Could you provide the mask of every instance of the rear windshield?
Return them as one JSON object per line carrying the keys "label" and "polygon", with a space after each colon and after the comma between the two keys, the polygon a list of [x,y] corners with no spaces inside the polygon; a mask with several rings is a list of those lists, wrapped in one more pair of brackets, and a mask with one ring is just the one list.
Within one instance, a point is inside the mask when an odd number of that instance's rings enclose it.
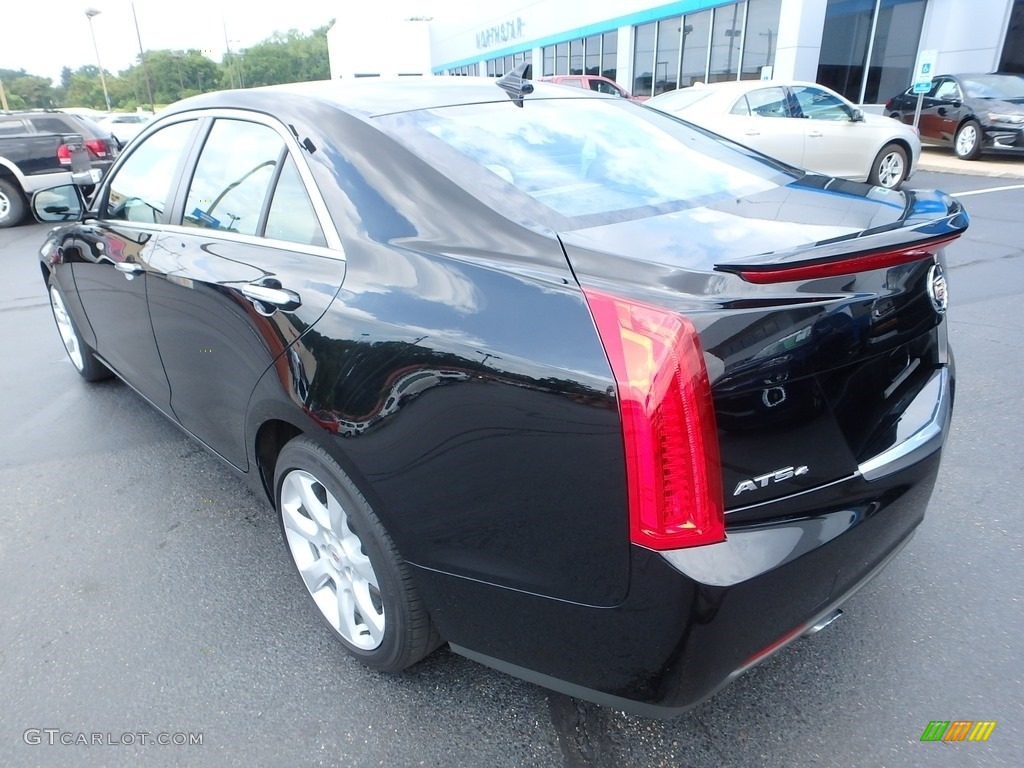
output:
{"label": "rear windshield", "polygon": [[509,101],[439,108],[389,115],[379,118],[385,128],[444,174],[514,219],[520,211],[510,195],[494,196],[495,181],[524,194],[554,214],[570,219],[628,211],[639,216],[700,205],[728,197],[740,198],[786,184],[798,173],[671,117],[619,99],[535,99],[518,108]]}

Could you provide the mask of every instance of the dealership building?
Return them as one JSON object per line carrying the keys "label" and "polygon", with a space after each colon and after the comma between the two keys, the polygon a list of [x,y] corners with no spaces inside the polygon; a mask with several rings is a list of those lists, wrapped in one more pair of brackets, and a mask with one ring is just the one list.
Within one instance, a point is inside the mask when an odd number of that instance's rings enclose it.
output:
{"label": "dealership building", "polygon": [[332,78],[431,74],[499,76],[522,62],[532,62],[534,75],[601,74],[615,80],[636,95],[648,96],[697,83],[741,79],[794,79],[818,81],[859,104],[876,104],[909,87],[918,51],[937,50],[937,72],[1024,72],[1024,0],[742,0],[738,2],[691,0],[659,4],[646,0],[511,0],[505,3],[463,4],[456,14],[387,16],[387,12],[361,11],[359,17],[340,18],[328,33]]}

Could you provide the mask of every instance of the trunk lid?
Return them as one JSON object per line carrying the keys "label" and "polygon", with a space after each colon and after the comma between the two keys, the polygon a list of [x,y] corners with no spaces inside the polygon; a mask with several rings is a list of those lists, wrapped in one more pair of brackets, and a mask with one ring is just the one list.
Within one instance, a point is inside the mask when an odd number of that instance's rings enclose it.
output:
{"label": "trunk lid", "polygon": [[960,204],[940,192],[894,191],[818,176],[806,176],[776,189],[674,212],[558,233],[568,260],[582,286],[621,294],[683,313],[698,330],[712,387],[720,446],[725,503],[729,521],[761,519],[760,503],[853,476],[865,461],[891,448],[905,428],[897,428],[936,370],[947,363],[942,246],[965,230],[969,221]]}

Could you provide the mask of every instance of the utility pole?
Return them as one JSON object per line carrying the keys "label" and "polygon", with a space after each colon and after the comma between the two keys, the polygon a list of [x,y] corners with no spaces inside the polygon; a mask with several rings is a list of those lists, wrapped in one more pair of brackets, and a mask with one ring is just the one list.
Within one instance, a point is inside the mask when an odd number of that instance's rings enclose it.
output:
{"label": "utility pole", "polygon": [[139,49],[140,53],[140,60],[143,70],[150,102],[152,115],[156,113],[153,93],[144,51],[141,40],[141,36],[139,28],[135,6],[133,0],[131,4]]}

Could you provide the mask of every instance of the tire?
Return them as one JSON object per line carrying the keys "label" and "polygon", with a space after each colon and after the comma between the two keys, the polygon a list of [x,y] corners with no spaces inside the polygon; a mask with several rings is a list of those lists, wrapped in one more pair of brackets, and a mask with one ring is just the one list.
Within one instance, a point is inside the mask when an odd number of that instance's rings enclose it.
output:
{"label": "tire", "polygon": [[442,642],[411,580],[408,567],[363,495],[329,454],[307,438],[299,436],[284,446],[277,460],[275,474],[275,500],[285,544],[306,589],[321,616],[352,656],[367,666],[383,672],[398,672],[425,658]]}
{"label": "tire", "polygon": [[907,152],[903,147],[895,143],[890,143],[883,147],[873,161],[868,179],[871,184],[889,189],[895,189],[906,179],[908,170]]}
{"label": "tire", "polygon": [[981,154],[982,134],[981,125],[975,120],[971,119],[964,122],[958,129],[954,138],[954,151],[961,160],[977,160]]}
{"label": "tire", "polygon": [[27,208],[25,200],[19,188],[8,180],[0,178],[0,229],[15,226],[24,219]]}
{"label": "tire", "polygon": [[51,310],[65,349],[71,362],[79,374],[87,381],[94,382],[110,378],[113,374],[104,364],[97,359],[92,348],[83,341],[68,312],[60,291],[51,277],[48,282]]}

